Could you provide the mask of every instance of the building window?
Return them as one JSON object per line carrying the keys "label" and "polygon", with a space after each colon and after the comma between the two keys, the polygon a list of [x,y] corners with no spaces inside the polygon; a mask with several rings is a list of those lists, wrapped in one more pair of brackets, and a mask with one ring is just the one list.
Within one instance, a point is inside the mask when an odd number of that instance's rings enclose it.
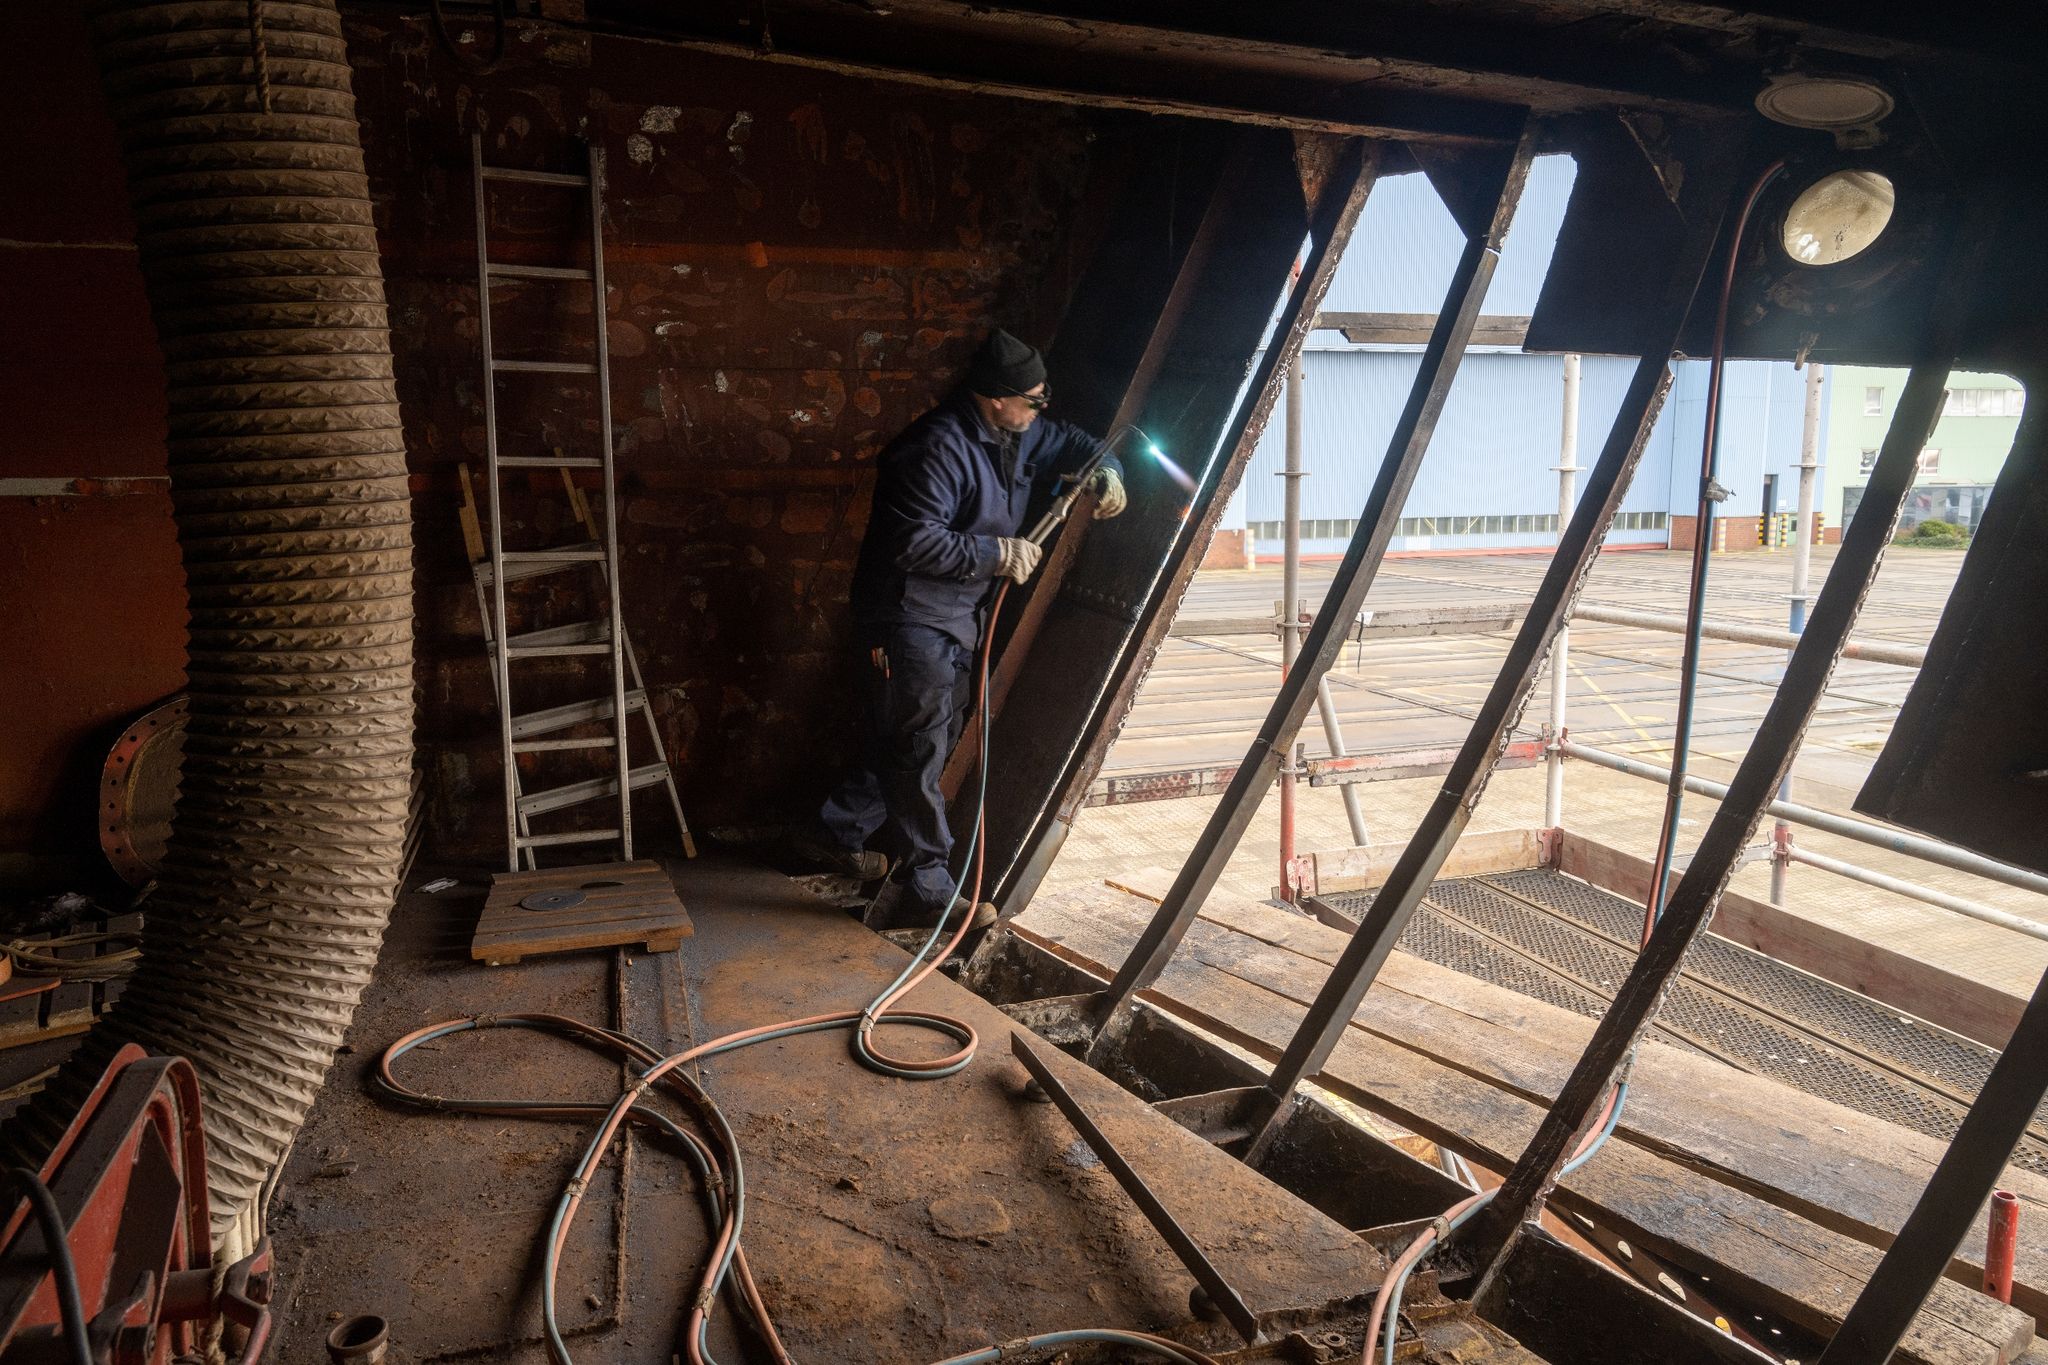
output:
{"label": "building window", "polygon": [[1884,411],[1884,388],[1880,386],[1867,386],[1864,391],[1863,413],[1867,416],[1881,416]]}
{"label": "building window", "polygon": [[1870,474],[1874,467],[1878,456],[1878,450],[1874,448],[1864,448],[1859,454],[1859,474],[1864,475]]}
{"label": "building window", "polygon": [[1940,449],[1930,447],[1922,449],[1918,462],[1918,472],[1923,475],[1940,473]]}
{"label": "building window", "polygon": [[1943,415],[1963,417],[1991,416],[1996,417],[2016,417],[2022,415],[2025,391],[2015,388],[1965,388],[1949,390],[1944,404]]}

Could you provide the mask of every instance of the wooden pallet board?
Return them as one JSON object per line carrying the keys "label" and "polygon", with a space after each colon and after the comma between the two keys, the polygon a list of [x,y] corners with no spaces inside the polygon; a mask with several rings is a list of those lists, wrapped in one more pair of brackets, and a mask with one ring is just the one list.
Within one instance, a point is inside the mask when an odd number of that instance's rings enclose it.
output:
{"label": "wooden pallet board", "polygon": [[[472,940],[471,957],[491,965],[510,965],[528,956],[639,944],[649,953],[673,950],[694,931],[691,920],[666,872],[657,861],[642,860],[629,863],[598,864],[496,874]],[[524,902],[537,896],[575,892],[581,899],[561,908],[529,908]]]}
{"label": "wooden pallet board", "polygon": [[[1682,1152],[1641,1146],[1626,1137],[1558,1187],[1556,1203],[1595,1218],[1666,1259],[1713,1276],[1764,1307],[1821,1336],[1831,1334],[1878,1260],[1876,1245],[1802,1216],[1692,1166]],[[1542,1119],[1542,1106],[1521,1086],[1503,1085],[1475,1069],[1374,1029],[1369,995],[1367,1021],[1354,1022],[1318,1080],[1338,1095],[1499,1170],[1512,1161]],[[1206,908],[1167,970],[1143,998],[1270,1061],[1285,1046],[1327,965],[1209,920]],[[1127,894],[1085,889],[1040,897],[1009,929],[1080,968],[1104,976],[1125,954],[1153,907]],[[1943,1280],[1911,1329],[1897,1359],[1924,1365],[1991,1365],[2014,1356],[2033,1336],[2030,1316]],[[1304,920],[1301,929],[1312,938],[1331,932]]]}
{"label": "wooden pallet board", "polygon": [[[1872,1246],[1887,1246],[1923,1191],[1946,1147],[1944,1142],[1651,1038],[1639,1052],[1621,1132],[1626,1140]],[[1550,1103],[1592,1035],[1594,1021],[1396,950],[1356,1014],[1352,1025],[1536,1103]],[[1303,1006],[1311,1002],[1349,935],[1296,913],[1218,893],[1202,906],[1200,920],[1280,949],[1287,958],[1210,954],[1219,968]],[[2022,1220],[2013,1304],[2048,1321],[2048,1231]],[[1951,1279],[1980,1284],[1987,1226],[1983,1211],[1953,1259]],[[2029,1205],[2048,1206],[2048,1179],[2013,1165],[2000,1182]],[[1110,883],[1156,904],[1172,874],[1146,870]]]}

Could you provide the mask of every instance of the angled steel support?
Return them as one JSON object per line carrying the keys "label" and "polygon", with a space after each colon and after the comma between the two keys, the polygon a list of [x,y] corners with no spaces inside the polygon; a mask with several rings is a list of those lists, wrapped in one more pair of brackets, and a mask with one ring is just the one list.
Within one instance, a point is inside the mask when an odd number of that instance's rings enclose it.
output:
{"label": "angled steel support", "polygon": [[2013,1150],[2048,1090],[2048,976],[2043,976],[2017,1026],[1911,1214],[1820,1357],[1820,1365],[1882,1365],[1889,1360],[2001,1177]]}
{"label": "angled steel support", "polygon": [[[1140,419],[1185,455],[1209,450],[1193,473],[1198,486],[1184,504],[1178,497],[1139,498],[1113,535],[1090,537],[1036,637],[1012,636],[1001,657],[1027,637],[1043,668],[1025,664],[992,742],[1012,770],[988,807],[989,866],[997,875],[994,902],[1014,912],[1030,900],[1054,858],[1173,615],[1228,491],[1236,487],[1278,394],[1277,375],[1308,331],[1386,154],[1382,144],[1359,138],[1321,147],[1328,155],[1319,190],[1307,192],[1298,148],[1257,135],[1232,154],[1237,169],[1220,183],[1138,357],[1115,420]],[[1085,339],[1088,332],[1115,332],[1121,282],[1088,293],[1108,315],[1065,318],[1059,350],[1063,369],[1077,369],[1102,347]],[[1305,231],[1309,254],[1276,322],[1244,280],[1270,278],[1276,285],[1300,251]],[[1241,403],[1237,376],[1217,366],[1217,356],[1271,330]],[[1095,686],[1076,690],[1070,684],[1091,658],[1103,663]],[[1299,190],[1305,218],[1293,219],[1278,203]],[[1142,257],[1157,250],[1150,238],[1122,244]],[[1031,601],[1048,595],[1047,563]],[[1091,407],[1104,430],[1113,424],[1110,412]],[[1293,191],[1274,186],[1275,177],[1293,177]]]}
{"label": "angled steel support", "polygon": [[1212,1301],[1248,1344],[1257,1340],[1259,1330],[1256,1315],[1155,1194],[1057,1077],[1019,1031],[1011,1035],[1012,1054],[1038,1083],[1161,1236]]}
{"label": "angled steel support", "polygon": [[1940,416],[1966,290],[1952,279],[1945,315],[1931,326],[1905,387],[1866,492],[1764,719],[1658,923],[1543,1123],[1492,1201],[1469,1223],[1461,1239],[1475,1263],[1489,1268],[1478,1295],[1482,1303],[1519,1228],[1537,1214],[1582,1132],[1588,1129],[1676,977],[1688,950],[1704,927],[1789,767],[1857,616],[1915,476],[1919,455]]}
{"label": "angled steel support", "polygon": [[1346,624],[1355,618],[1381,563],[1464,354],[1515,211],[1537,143],[1532,122],[1510,156],[1486,168],[1494,172],[1493,210],[1484,230],[1469,237],[1378,475],[1345,557],[1260,730],[1170,891],[1105,994],[1100,1024],[1087,1057],[1099,1066],[1123,1035],[1135,995],[1159,977],[1235,851],[1317,697],[1318,683],[1342,650]]}
{"label": "angled steel support", "polygon": [[[1552,640],[1563,625],[1626,491],[1670,383],[1669,346],[1640,360],[1606,440],[1544,578],[1502,666],[1443,785],[1275,1067],[1268,1085],[1280,1103],[1245,1158],[1256,1166],[1287,1119],[1296,1088],[1321,1069],[1468,822],[1489,777],[1529,699]],[[1660,334],[1676,345],[1719,230],[1720,205],[1704,193],[1701,201],[1714,205],[1692,219],[1659,310]]]}

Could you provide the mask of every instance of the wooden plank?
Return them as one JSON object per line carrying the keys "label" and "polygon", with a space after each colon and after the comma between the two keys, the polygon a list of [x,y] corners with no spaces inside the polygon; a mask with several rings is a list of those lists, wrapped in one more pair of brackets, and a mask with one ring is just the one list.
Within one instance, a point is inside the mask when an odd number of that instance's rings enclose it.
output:
{"label": "wooden plank", "polygon": [[[690,919],[660,863],[644,860],[632,863],[585,865],[496,875],[472,938],[471,957],[496,965],[510,964],[533,955],[638,944],[650,952],[670,951],[693,932]],[[529,909],[520,902],[539,893],[573,891],[584,897],[575,905],[553,909]]]}
{"label": "wooden plank", "polygon": [[[1837,1325],[1879,1259],[1873,1248],[1621,1140],[1560,1187],[1558,1198],[1671,1261],[1707,1275],[1809,1330],[1827,1334]],[[1349,1028],[1318,1081],[1335,1093],[1497,1168],[1512,1163],[1542,1118],[1542,1106],[1359,1028]],[[1214,965],[1221,958],[1243,973],[1247,960],[1263,957],[1296,974],[1295,991],[1314,991],[1320,966],[1210,924],[1197,922],[1185,947],[1144,999],[1268,1059],[1277,1058],[1303,1014],[1297,1003]],[[1945,1281],[1917,1320],[1899,1358],[1931,1365],[1982,1365],[2011,1357],[2032,1337],[2031,1317]],[[1105,976],[1143,925],[1143,907],[1115,893],[1084,891],[1042,898],[1011,926],[1018,935],[1094,975]]]}
{"label": "wooden plank", "polygon": [[[1406,844],[1379,844],[1303,854],[1307,867],[1303,888],[1305,894],[1378,889]],[[1475,876],[1493,872],[1524,870],[1543,866],[1543,833],[1531,828],[1464,835],[1446,863],[1442,877]],[[1158,903],[1170,887],[1176,870],[1152,867],[1106,877],[1105,884]]]}
{"label": "wooden plank", "polygon": [[[1353,344],[1387,344],[1420,346],[1426,344],[1436,322],[1436,314],[1388,312],[1325,312],[1317,315],[1314,325],[1319,329],[1340,331]],[[1483,315],[1476,321],[1470,344],[1476,346],[1523,347],[1531,319],[1529,315]]]}
{"label": "wooden plank", "polygon": [[[1536,829],[1520,829],[1466,834],[1459,839],[1439,875],[1446,878],[1533,868],[1543,864],[1541,839]],[[1382,885],[1406,844],[1384,844],[1311,853],[1304,889],[1307,894],[1376,889]]]}
{"label": "wooden plank", "polygon": [[459,519],[466,552],[472,564],[481,563],[487,558],[487,552],[481,532],[478,510],[470,468],[466,461],[458,465],[462,500],[459,513]]}
{"label": "wooden plank", "polygon": [[[1620,1132],[1640,1146],[1876,1247],[1887,1247],[1934,1171],[1945,1143],[1653,1039],[1640,1051]],[[1594,1028],[1593,1021],[1397,950],[1353,1021],[1356,1025],[1542,1104],[1553,1099]],[[1251,902],[1211,902],[1201,918],[1325,966],[1335,961],[1346,935],[1298,915]],[[2015,1303],[2030,1314],[2048,1316],[2048,1228],[2023,1224],[2015,1278]],[[1987,1223],[1982,1213],[1951,1266],[1952,1278],[1969,1285],[1980,1284]],[[2048,1180],[2012,1166],[2005,1186],[2035,1205],[2048,1206]],[[1267,970],[1254,973],[1257,984],[1295,998],[1299,980]]]}
{"label": "wooden plank", "polygon": [[[2002,1048],[2018,1020],[2026,1000],[1765,903],[1724,892],[1709,927],[1712,932],[1994,1048]],[[1640,902],[1648,892],[1648,862],[1566,832],[1560,839],[1558,869],[1587,882]]]}

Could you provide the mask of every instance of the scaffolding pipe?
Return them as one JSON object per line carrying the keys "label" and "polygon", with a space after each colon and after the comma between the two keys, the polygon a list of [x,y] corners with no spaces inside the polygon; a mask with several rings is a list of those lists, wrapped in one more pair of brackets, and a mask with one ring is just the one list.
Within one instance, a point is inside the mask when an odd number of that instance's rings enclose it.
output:
{"label": "scaffolding pipe", "polygon": [[2035,938],[2048,940],[2048,926],[2018,915],[1795,846],[1787,846],[1782,853],[1783,859],[1803,864],[1846,878]]}
{"label": "scaffolding pipe", "polygon": [[[1807,366],[1791,592],[1789,596],[1788,630],[1795,638],[1803,631],[1809,598],[1809,582],[1819,444],[1819,430],[1825,367],[1810,362]],[[1780,820],[1774,825],[1772,866],[1769,899],[1774,906],[1786,905],[1792,836],[1790,824]],[[1794,795],[1794,779],[1789,769],[1780,785],[1778,798],[1789,803]]]}
{"label": "scaffolding pipe", "polygon": [[2016,1255],[2020,1201],[2012,1192],[2000,1189],[1993,1192],[1990,1202],[1982,1292],[2006,1304],[2011,1304]]}
{"label": "scaffolding pipe", "polygon": [[[1302,468],[1304,370],[1298,349],[1289,361],[1286,386],[1284,466],[1278,475],[1283,481],[1283,590],[1279,614],[1283,678],[1292,670],[1299,650],[1301,623],[1299,584],[1301,542],[1300,487],[1305,472]],[[1283,899],[1293,900],[1293,863],[1295,848],[1296,765],[1291,748],[1283,757],[1279,777],[1279,886]]]}
{"label": "scaffolding pipe", "polygon": [[[1774,800],[1766,808],[1766,813],[1792,823],[1906,855],[2017,888],[2048,895],[2048,878],[1926,837],[1804,805]],[[1661,784],[1669,780],[1670,769],[1567,739],[1562,746],[1568,757]],[[1686,777],[1686,790],[1718,800],[1725,798],[1729,789],[1725,785],[1694,776]]]}
{"label": "scaffolding pipe", "polygon": [[[1574,608],[1573,619],[1669,633],[1684,633],[1685,617],[1599,604],[1582,603]],[[1798,643],[1798,634],[1763,626],[1710,622],[1703,625],[1702,634],[1711,639],[1789,649]],[[1883,642],[1851,640],[1844,645],[1842,658],[1914,668],[1924,665],[1926,649]]]}
{"label": "scaffolding pipe", "polygon": [[[1545,827],[1554,829],[1562,826],[1565,756],[1560,746],[1566,729],[1569,657],[1569,618],[1556,634],[1550,657],[1550,698],[1546,760]],[[1560,545],[1576,502],[1577,444],[1582,357],[1568,353],[1564,358],[1561,431],[1560,438],[1557,521]]]}
{"label": "scaffolding pipe", "polygon": [[[1300,486],[1307,473],[1301,466],[1305,397],[1302,363],[1298,352],[1289,367],[1286,401],[1285,464],[1279,475],[1285,483],[1283,559],[1283,598],[1278,615],[1284,670],[1292,667],[1305,625],[1303,607],[1299,594],[1300,541]],[[1300,774],[1300,763],[1293,761],[1283,765],[1281,807],[1282,841],[1282,887],[1290,886],[1295,826],[1295,794],[1292,789]],[[1348,752],[1327,675],[1318,678],[1317,707],[1328,747],[1333,757],[1346,757]],[[1354,845],[1364,847],[1370,840],[1358,792],[1345,785],[1342,796]]]}
{"label": "scaffolding pipe", "polygon": [[[1326,674],[1318,681],[1318,707],[1325,733],[1327,745],[1333,758],[1349,757],[1328,679]],[[1343,784],[1340,789],[1354,846],[1363,847],[1370,843],[1369,833],[1363,812],[1360,795],[1352,784]]]}
{"label": "scaffolding pipe", "polygon": [[1797,537],[1794,550],[1790,599],[1790,630],[1795,636],[1804,629],[1807,607],[1811,599],[1809,582],[1816,502],[1820,421],[1826,367],[1809,362],[1807,370],[1797,508]]}

